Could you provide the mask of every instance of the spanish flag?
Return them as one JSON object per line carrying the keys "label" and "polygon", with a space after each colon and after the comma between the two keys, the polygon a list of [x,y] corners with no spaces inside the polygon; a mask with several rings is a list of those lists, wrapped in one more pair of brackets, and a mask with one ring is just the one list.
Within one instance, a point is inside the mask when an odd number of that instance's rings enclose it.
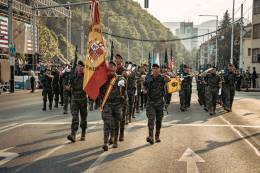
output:
{"label": "spanish flag", "polygon": [[92,0],[91,9],[91,22],[90,31],[88,37],[88,47],[87,45],[88,54],[86,58],[84,75],[84,79],[83,88],[84,90],[91,99],[96,100],[99,94],[99,90],[102,85],[107,81],[107,73],[106,54],[107,54],[103,36],[101,30],[101,26],[99,8],[99,1],[97,0]]}

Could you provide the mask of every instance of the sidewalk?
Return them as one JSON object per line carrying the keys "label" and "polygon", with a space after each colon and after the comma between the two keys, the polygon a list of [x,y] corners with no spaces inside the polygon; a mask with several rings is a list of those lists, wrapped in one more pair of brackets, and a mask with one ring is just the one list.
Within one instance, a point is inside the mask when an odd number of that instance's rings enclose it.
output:
{"label": "sidewalk", "polygon": [[244,88],[240,90],[244,92],[260,92],[260,88],[249,88],[248,91],[246,91],[246,88]]}

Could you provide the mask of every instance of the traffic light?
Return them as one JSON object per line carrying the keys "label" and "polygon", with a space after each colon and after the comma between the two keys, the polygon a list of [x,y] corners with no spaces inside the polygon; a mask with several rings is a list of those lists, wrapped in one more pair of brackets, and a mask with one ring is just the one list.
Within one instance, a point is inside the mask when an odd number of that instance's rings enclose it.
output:
{"label": "traffic light", "polygon": [[145,0],[144,8],[149,8],[149,0]]}

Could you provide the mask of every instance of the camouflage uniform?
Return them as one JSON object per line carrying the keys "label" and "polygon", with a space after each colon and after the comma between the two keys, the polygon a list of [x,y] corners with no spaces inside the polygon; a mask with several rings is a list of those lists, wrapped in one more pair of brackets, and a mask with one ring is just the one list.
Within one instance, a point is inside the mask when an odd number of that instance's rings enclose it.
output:
{"label": "camouflage uniform", "polygon": [[198,101],[200,105],[205,105],[205,88],[203,82],[203,77],[199,75],[200,76],[197,76],[196,80],[197,84],[198,98],[199,98]]}
{"label": "camouflage uniform", "polygon": [[71,103],[71,83],[70,85],[71,81],[70,82],[71,78],[71,72],[67,72],[65,71],[62,77],[63,79],[63,93],[64,103],[63,108],[64,114],[67,114],[68,108],[69,103]]}
{"label": "camouflage uniform", "polygon": [[131,119],[134,115],[134,111],[135,95],[137,87],[136,78],[135,72],[131,72],[131,73],[128,78],[127,85],[127,91],[129,107],[127,120],[128,120],[129,123],[131,123]]}
{"label": "camouflage uniform", "polygon": [[59,77],[59,72],[56,70],[52,72],[53,77],[54,76],[52,85],[55,98],[54,96],[54,99],[55,103],[55,107],[58,108],[59,97],[60,91],[59,79],[60,75]]}
{"label": "camouflage uniform", "polygon": [[235,81],[236,75],[234,73],[230,72],[229,72],[225,75],[224,76],[223,90],[224,98],[224,107],[230,111],[232,107],[233,101],[235,94]]}
{"label": "camouflage uniform", "polygon": [[189,104],[190,98],[189,98],[191,94],[190,95],[191,89],[191,85],[192,77],[188,76],[188,74],[186,73],[184,73],[184,80],[182,82],[181,86],[181,90],[179,92],[180,101],[181,107],[180,106],[181,111],[186,111],[186,110],[189,106]]}
{"label": "camouflage uniform", "polygon": [[72,96],[71,101],[71,110],[72,118],[71,131],[72,135],[76,135],[77,129],[78,131],[79,121],[79,114],[80,112],[81,123],[80,121],[80,126],[82,130],[82,136],[85,137],[85,133],[87,128],[87,114],[88,116],[87,107],[87,98],[86,94],[83,89],[83,82],[84,76],[83,74],[79,76],[77,76],[72,80],[71,85],[72,90],[71,91]]}
{"label": "camouflage uniform", "polygon": [[136,98],[135,103],[135,109],[138,114],[140,111],[140,105],[141,99],[142,87],[143,83],[142,78],[142,74],[138,69],[136,72],[137,89],[137,96],[134,98]]}
{"label": "camouflage uniform", "polygon": [[53,91],[52,84],[53,78],[46,74],[44,74],[44,75],[40,77],[40,79],[43,89],[42,93],[43,99],[43,108],[42,110],[46,111],[46,107],[47,99],[49,100],[49,107],[50,111],[52,109],[53,95]]}
{"label": "camouflage uniform", "polygon": [[147,141],[151,143],[152,142],[148,141],[149,138],[152,139],[154,138],[154,127],[156,122],[156,131],[155,135],[156,139],[159,139],[161,126],[162,126],[163,113],[164,105],[165,85],[166,84],[163,77],[160,74],[159,76],[155,78],[151,75],[148,75],[146,79],[144,84],[147,91],[147,96],[148,98],[147,102],[146,113],[148,118],[148,122],[149,136],[147,139]]}
{"label": "camouflage uniform", "polygon": [[221,79],[219,75],[215,74],[207,74],[205,78],[205,81],[207,85],[207,90],[206,95],[207,93],[207,97],[208,103],[207,101],[207,106],[209,110],[211,115],[214,113],[215,113],[217,103],[219,88],[219,84],[221,83]]}
{"label": "camouflage uniform", "polygon": [[[118,137],[119,133],[120,123],[122,116],[122,109],[124,101],[125,95],[125,87],[121,86],[119,86],[119,81],[125,81],[125,79],[121,76],[117,76],[117,78],[112,90],[104,107],[102,114],[102,119],[104,122],[104,130],[103,128],[104,136],[104,144],[103,148],[107,146],[109,141],[109,137],[114,138],[113,141],[114,144],[113,147],[117,148]],[[101,94],[103,98],[108,88],[110,81],[109,79],[108,81],[101,89]]]}

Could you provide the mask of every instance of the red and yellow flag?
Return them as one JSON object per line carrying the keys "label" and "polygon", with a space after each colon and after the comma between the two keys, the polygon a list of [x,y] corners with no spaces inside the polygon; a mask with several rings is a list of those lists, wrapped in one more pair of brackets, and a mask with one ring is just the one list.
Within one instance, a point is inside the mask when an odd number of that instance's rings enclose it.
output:
{"label": "red and yellow flag", "polygon": [[88,37],[88,53],[85,64],[84,79],[83,88],[89,97],[94,100],[98,97],[100,88],[107,80],[107,74],[106,53],[106,48],[101,30],[101,26],[99,8],[99,1],[97,0],[92,0],[91,11],[91,22],[92,20],[90,31]]}

